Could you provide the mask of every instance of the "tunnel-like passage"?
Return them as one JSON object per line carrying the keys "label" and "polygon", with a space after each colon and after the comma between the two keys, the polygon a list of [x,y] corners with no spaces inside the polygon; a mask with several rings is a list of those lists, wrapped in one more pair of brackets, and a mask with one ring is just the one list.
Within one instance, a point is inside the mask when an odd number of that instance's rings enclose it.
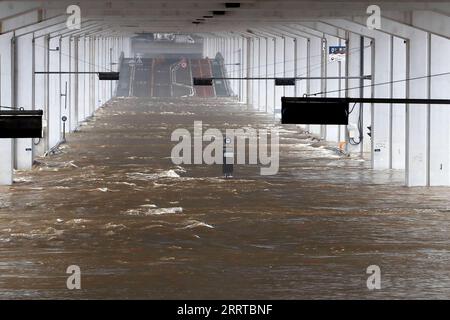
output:
{"label": "tunnel-like passage", "polygon": [[[167,143],[169,132],[181,127],[192,129],[195,120],[221,130],[246,127],[265,128],[274,126],[272,116],[247,111],[232,100],[125,98],[113,100],[78,132],[68,136],[68,142],[52,158],[38,158],[39,165],[32,171],[19,173],[13,188],[1,188],[0,199],[0,249],[4,274],[0,275],[1,298],[19,298],[23,295],[42,298],[72,298],[73,293],[60,286],[60,271],[75,263],[86,268],[82,286],[89,289],[78,296],[84,298],[200,298],[332,298],[338,292],[345,292],[347,298],[365,298],[373,294],[357,284],[367,261],[383,261],[389,277],[386,290],[378,297],[446,297],[450,292],[433,290],[433,286],[450,287],[447,276],[448,264],[449,189],[406,189],[402,187],[402,175],[388,172],[367,174],[367,163],[341,156],[292,125],[280,131],[280,171],[276,176],[262,177],[257,166],[236,166],[233,179],[222,179],[220,165],[174,165],[168,156],[174,144]],[[340,274],[346,274],[352,281],[342,281]],[[403,279],[402,290],[396,282],[397,278]]]}
{"label": "tunnel-like passage", "polygon": [[[188,298],[193,299],[392,298],[450,298],[449,262],[450,182],[450,6],[449,2],[400,1],[327,1],[251,0],[229,3],[217,0],[81,1],[0,1],[0,271],[0,298]],[[68,266],[80,266],[85,290],[69,292],[61,281]],[[382,289],[368,290],[366,269],[375,265],[383,270]]]}

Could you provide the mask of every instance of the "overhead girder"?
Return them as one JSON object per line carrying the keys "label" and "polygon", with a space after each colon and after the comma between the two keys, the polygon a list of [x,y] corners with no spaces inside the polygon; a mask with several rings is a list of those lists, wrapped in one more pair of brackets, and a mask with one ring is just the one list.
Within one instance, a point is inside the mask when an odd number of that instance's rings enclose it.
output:
{"label": "overhead girder", "polygon": [[39,2],[33,1],[0,1],[0,21],[16,17],[22,14],[34,11],[40,8]]}
{"label": "overhead girder", "polygon": [[[160,0],[146,1],[141,0],[129,1],[114,0],[104,1],[93,1],[81,0],[76,3],[81,7],[83,19],[97,19],[101,18],[110,20],[115,30],[123,30],[127,33],[140,32],[207,32],[211,30],[220,31],[244,29],[250,26],[257,26],[304,22],[310,27],[312,22],[325,18],[342,18],[350,16],[365,16],[367,7],[372,3],[368,1],[302,1],[286,0],[272,1],[252,0],[240,1],[240,8],[225,8],[223,0],[207,0],[185,1],[178,0],[164,1]],[[382,0],[378,3],[382,9],[383,14],[409,17],[412,24],[416,23],[420,27],[433,30],[438,33],[448,37],[448,22],[439,22],[435,19],[430,19],[450,12],[450,4],[439,2],[429,2],[407,1],[395,2]],[[48,0],[30,2],[33,6],[23,6],[23,11],[16,9],[15,14],[21,14],[39,8],[45,11],[67,15],[66,10],[68,6],[73,4],[73,1]],[[195,26],[191,23],[197,19],[201,19],[206,15],[211,15],[213,10],[222,10],[227,12],[224,16],[216,15],[211,19],[205,19],[204,23]],[[22,3],[18,1],[8,1],[2,3],[3,7],[8,3]],[[441,13],[431,12],[434,10]],[[418,10],[423,10],[421,14]]]}
{"label": "overhead girder", "polygon": [[334,37],[342,39],[346,39],[347,35],[346,36],[346,31],[340,28],[335,27],[328,25],[326,25],[322,23],[317,21],[313,22],[303,21],[305,22],[299,22],[300,27],[305,27],[311,30],[315,30]]}

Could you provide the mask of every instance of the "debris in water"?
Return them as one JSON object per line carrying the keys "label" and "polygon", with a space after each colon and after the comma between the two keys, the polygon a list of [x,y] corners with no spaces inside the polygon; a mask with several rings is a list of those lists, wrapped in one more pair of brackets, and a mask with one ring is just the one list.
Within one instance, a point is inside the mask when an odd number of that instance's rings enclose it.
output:
{"label": "debris in water", "polygon": [[175,171],[176,170],[168,170],[160,173],[149,174],[141,173],[129,173],[127,174],[128,178],[136,180],[146,181],[159,179],[162,178],[180,178],[180,174],[179,176]]}
{"label": "debris in water", "polygon": [[188,225],[180,229],[191,229],[201,227],[209,228],[210,229],[214,229],[214,227],[213,226],[203,222],[197,221],[188,221],[189,223]]}
{"label": "debris in water", "polygon": [[179,214],[183,213],[183,208],[179,207],[173,207],[171,208],[148,209],[146,210],[138,209],[130,209],[125,212],[126,215],[135,216],[147,216],[156,215],[175,214]]}

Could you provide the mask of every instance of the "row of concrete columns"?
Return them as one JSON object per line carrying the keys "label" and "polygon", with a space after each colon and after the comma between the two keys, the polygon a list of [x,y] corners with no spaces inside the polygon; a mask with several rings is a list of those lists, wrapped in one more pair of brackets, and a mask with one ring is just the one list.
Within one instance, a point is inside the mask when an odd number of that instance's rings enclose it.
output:
{"label": "row of concrete columns", "polygon": [[[64,24],[57,24],[47,27],[45,23],[37,23],[36,25],[20,28],[0,35],[0,68],[1,72],[0,93],[0,105],[5,107],[22,108],[26,110],[44,110],[43,139],[0,139],[0,185],[9,185],[13,183],[13,170],[31,170],[35,156],[42,155],[61,143],[64,134],[62,117],[67,117],[65,124],[65,134],[72,131],[115,95],[116,81],[99,81],[97,74],[80,74],[76,72],[93,72],[118,71],[120,57],[122,53],[129,54],[130,46],[128,38],[111,36],[91,35],[64,30]],[[61,74],[35,74],[36,71],[56,72]],[[55,32],[62,29],[65,32]]]}
{"label": "row of concrete columns", "polygon": [[[214,56],[218,51],[224,56],[230,77],[357,77],[371,75],[373,80],[346,79],[340,80],[312,80],[298,81],[295,87],[274,87],[274,80],[231,81],[232,88],[241,101],[247,103],[256,109],[279,116],[282,96],[299,96],[315,94],[322,97],[353,97],[443,99],[450,99],[450,75],[442,73],[450,72],[450,32],[446,28],[449,17],[433,13],[430,21],[430,12],[413,14],[415,18],[409,25],[390,19],[382,19],[381,30],[372,30],[366,27],[364,19],[327,19],[320,21],[252,29],[242,32],[205,34],[205,56]],[[374,170],[397,169],[405,170],[405,185],[410,186],[450,186],[450,105],[427,105],[363,104],[353,106],[349,127],[317,125],[305,126],[305,130],[337,145],[345,145],[349,153],[370,157]],[[331,62],[328,58],[328,46],[345,45],[347,49],[346,62]],[[359,136],[351,140],[348,133],[359,126],[363,132],[363,142],[358,144]]]}

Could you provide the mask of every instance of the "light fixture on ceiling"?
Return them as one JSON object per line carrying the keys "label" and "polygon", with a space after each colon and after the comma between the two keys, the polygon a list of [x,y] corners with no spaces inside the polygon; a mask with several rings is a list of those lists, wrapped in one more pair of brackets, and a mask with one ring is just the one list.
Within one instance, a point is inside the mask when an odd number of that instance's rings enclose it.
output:
{"label": "light fixture on ceiling", "polygon": [[241,3],[233,2],[227,2],[226,4],[225,2],[225,7],[228,8],[239,8],[241,7]]}

